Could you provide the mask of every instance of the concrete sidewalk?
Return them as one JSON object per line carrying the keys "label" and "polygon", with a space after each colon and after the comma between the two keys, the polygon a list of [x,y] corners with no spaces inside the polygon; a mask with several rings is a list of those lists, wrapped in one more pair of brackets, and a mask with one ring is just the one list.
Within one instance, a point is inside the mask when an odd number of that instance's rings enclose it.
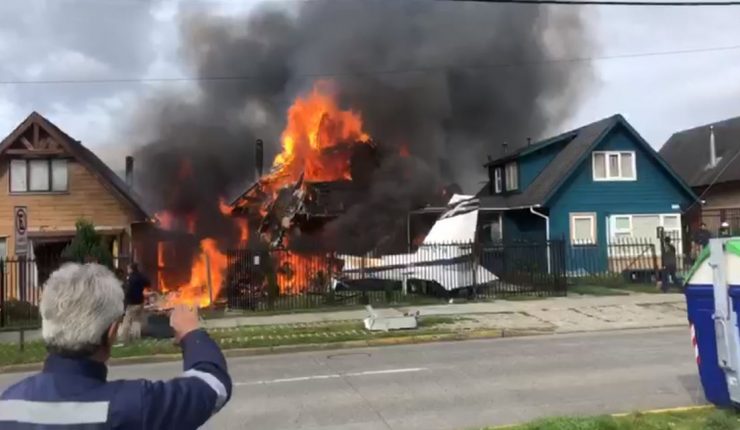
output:
{"label": "concrete sidewalk", "polygon": [[[636,294],[625,296],[598,296],[568,297],[523,301],[503,301],[392,308],[380,309],[379,313],[390,316],[419,311],[421,316],[461,316],[461,321],[454,323],[461,328],[478,329],[493,328],[546,330],[561,333],[573,332],[681,326],[687,324],[685,297],[681,294]],[[228,328],[255,325],[300,324],[364,319],[368,313],[364,310],[291,314],[267,316],[251,316],[215,319],[206,322],[207,328]]]}
{"label": "concrete sidewalk", "polygon": [[[685,297],[681,294],[636,294],[622,296],[593,296],[550,298],[540,300],[514,301],[499,300],[492,302],[389,308],[379,309],[378,313],[390,316],[419,311],[421,316],[447,316],[460,318],[453,323],[457,330],[481,330],[490,329],[543,331],[557,333],[588,332],[625,329],[671,327],[687,325]],[[368,313],[362,309],[346,311],[285,314],[265,316],[237,316],[206,320],[204,326],[210,329],[223,329],[243,326],[308,324],[324,322],[362,320]],[[1,343],[18,343],[19,332],[1,332],[0,339]],[[40,340],[40,329],[24,332],[26,341]]]}

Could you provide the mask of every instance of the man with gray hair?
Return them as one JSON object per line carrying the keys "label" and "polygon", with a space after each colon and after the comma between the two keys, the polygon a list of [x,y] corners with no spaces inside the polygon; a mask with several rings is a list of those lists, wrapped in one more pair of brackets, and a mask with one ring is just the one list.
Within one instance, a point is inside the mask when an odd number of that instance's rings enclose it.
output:
{"label": "man with gray hair", "polygon": [[95,264],[68,264],[53,273],[44,286],[40,307],[43,338],[49,353],[41,373],[25,379],[5,391],[0,397],[0,428],[5,430],[40,429],[195,429],[201,426],[230,399],[232,387],[225,359],[217,344],[199,326],[197,310],[184,306],[175,307],[170,317],[176,340],[183,349],[184,374],[169,381],[107,381],[107,365],[118,328],[124,314],[124,294],[119,280],[105,267]]}

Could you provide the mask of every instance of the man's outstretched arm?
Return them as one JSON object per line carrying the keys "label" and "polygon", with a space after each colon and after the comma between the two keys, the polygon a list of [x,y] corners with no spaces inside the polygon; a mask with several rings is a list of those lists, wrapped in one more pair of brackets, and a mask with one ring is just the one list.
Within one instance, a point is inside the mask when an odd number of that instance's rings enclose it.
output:
{"label": "man's outstretched arm", "polygon": [[195,429],[204,424],[212,415],[220,410],[231,397],[232,383],[228,371],[226,361],[219,347],[204,330],[198,328],[197,312],[180,306],[173,311],[171,322],[176,334],[176,338],[183,350],[184,372],[181,376],[166,382],[145,382],[143,400],[144,412],[144,424],[146,428],[161,429],[171,428],[184,429]]}

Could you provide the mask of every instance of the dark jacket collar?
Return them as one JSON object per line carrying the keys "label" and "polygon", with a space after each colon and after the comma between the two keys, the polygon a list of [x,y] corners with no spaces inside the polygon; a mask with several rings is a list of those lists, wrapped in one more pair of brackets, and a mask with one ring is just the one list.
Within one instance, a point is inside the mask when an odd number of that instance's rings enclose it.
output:
{"label": "dark jacket collar", "polygon": [[43,371],[45,373],[72,374],[100,380],[106,382],[108,369],[106,365],[102,363],[88,359],[82,358],[70,358],[64,357],[54,354],[50,354],[45,361]]}

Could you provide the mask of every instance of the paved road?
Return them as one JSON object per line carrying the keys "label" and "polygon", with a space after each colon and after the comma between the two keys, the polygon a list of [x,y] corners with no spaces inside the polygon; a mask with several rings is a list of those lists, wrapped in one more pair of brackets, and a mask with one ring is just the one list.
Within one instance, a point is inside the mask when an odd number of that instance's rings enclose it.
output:
{"label": "paved road", "polygon": [[[443,343],[231,359],[230,367],[237,386],[230,404],[205,427],[209,429],[324,429],[368,430],[373,429],[461,429],[525,421],[543,416],[570,414],[596,414],[682,406],[703,402],[687,329],[647,330]],[[164,378],[176,375],[180,370],[176,364],[155,364],[112,368],[112,377],[125,378],[143,377]],[[0,375],[0,388],[18,379],[22,375]]]}

